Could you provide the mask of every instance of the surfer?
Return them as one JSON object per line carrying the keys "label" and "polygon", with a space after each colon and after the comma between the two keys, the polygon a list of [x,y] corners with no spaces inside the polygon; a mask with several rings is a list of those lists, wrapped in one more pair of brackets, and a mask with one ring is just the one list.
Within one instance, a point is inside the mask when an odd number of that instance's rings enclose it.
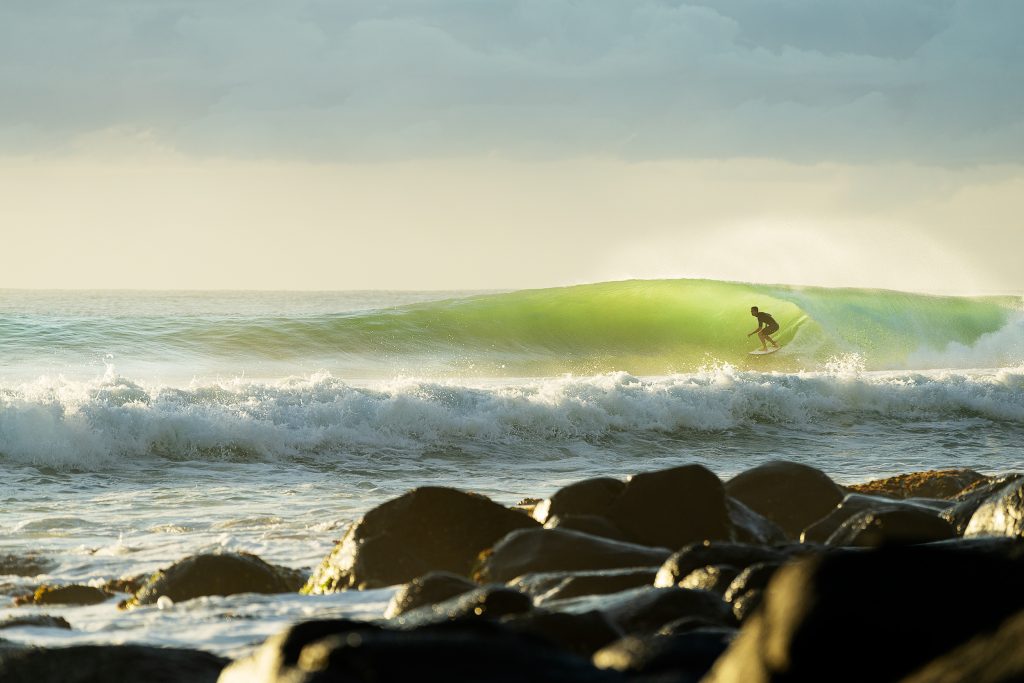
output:
{"label": "surfer", "polygon": [[761,341],[763,351],[767,351],[766,341],[771,343],[775,348],[779,348],[777,343],[770,336],[779,330],[779,325],[769,313],[764,312],[760,312],[757,306],[753,306],[750,310],[752,316],[758,318],[758,328],[748,334],[748,337],[756,333]]}

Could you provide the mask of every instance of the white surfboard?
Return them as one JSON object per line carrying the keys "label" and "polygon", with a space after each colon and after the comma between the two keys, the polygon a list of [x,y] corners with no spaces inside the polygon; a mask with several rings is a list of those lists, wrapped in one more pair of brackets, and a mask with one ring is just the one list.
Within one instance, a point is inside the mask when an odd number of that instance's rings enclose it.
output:
{"label": "white surfboard", "polygon": [[781,346],[779,347],[771,347],[766,350],[760,350],[760,349],[748,352],[751,355],[767,355],[775,352],[780,350]]}

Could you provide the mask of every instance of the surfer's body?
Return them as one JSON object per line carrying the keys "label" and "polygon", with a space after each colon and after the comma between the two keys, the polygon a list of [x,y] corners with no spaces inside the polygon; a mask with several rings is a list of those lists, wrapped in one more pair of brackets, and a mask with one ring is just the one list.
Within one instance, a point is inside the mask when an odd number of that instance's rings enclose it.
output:
{"label": "surfer's body", "polygon": [[771,315],[765,312],[760,312],[757,306],[751,307],[751,315],[758,319],[758,326],[755,330],[748,334],[748,337],[756,333],[762,344],[762,350],[767,350],[767,342],[771,343],[773,347],[779,348],[777,343],[770,336],[779,330],[779,325]]}

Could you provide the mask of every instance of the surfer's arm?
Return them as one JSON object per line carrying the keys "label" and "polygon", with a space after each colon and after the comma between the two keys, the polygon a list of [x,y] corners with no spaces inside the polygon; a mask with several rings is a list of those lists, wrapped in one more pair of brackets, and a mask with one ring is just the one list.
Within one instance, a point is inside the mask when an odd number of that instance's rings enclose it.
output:
{"label": "surfer's arm", "polygon": [[763,325],[759,323],[758,327],[753,331],[747,335],[748,337],[756,333],[761,329]]}

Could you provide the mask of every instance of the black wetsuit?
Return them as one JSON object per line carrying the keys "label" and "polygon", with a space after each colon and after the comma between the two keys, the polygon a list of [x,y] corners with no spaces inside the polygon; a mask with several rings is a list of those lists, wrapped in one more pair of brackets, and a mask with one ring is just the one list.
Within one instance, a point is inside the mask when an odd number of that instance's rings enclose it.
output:
{"label": "black wetsuit", "polygon": [[764,333],[768,335],[773,334],[779,330],[779,325],[769,313],[763,312],[758,312],[756,315],[760,325],[764,325]]}

